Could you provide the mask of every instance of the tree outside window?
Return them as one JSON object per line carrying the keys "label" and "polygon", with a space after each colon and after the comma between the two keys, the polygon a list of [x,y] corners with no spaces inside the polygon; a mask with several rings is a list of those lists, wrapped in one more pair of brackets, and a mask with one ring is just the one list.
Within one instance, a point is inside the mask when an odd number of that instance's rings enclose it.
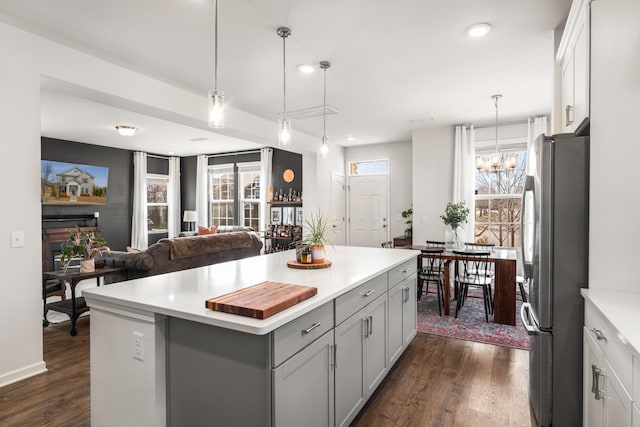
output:
{"label": "tree outside window", "polygon": [[[526,151],[522,149],[500,151],[501,160],[499,167],[492,166],[476,170],[475,230],[475,241],[479,243],[491,243],[497,246],[519,247],[521,242],[520,229],[521,202],[526,174]],[[503,167],[509,158],[515,158],[515,168]],[[484,157],[480,151],[477,156]],[[484,159],[489,157],[485,152]]]}

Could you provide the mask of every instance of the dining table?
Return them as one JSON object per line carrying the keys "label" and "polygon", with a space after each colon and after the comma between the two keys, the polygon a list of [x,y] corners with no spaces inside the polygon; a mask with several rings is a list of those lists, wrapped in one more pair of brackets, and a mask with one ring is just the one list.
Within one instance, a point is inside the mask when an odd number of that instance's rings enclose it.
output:
{"label": "dining table", "polygon": [[[489,253],[488,261],[494,264],[494,300],[493,322],[497,323],[515,326],[516,322],[516,271],[517,249],[511,248],[493,248]],[[470,251],[465,251],[466,255],[457,254],[444,248],[436,248],[419,245],[411,245],[411,249],[421,250],[418,260],[418,268],[422,267],[422,257],[438,257],[444,260],[444,279],[445,286],[443,287],[444,315],[450,315],[451,295],[451,289],[450,282],[451,278],[450,267],[452,261],[464,259],[473,260],[473,255],[468,255]],[[488,251],[477,251],[484,253]]]}

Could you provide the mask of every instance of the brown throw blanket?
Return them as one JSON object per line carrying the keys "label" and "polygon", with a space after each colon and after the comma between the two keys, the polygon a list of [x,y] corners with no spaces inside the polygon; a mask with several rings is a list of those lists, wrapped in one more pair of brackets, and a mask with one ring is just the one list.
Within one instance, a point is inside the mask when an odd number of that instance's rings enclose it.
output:
{"label": "brown throw blanket", "polygon": [[239,248],[251,247],[251,238],[249,234],[245,232],[231,232],[218,234],[186,237],[160,240],[168,243],[170,250],[170,260],[178,259],[207,254]]}

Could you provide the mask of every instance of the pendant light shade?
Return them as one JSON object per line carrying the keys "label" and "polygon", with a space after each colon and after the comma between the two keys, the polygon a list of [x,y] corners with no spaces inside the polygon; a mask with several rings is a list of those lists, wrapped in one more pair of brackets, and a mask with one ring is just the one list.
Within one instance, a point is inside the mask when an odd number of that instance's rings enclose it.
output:
{"label": "pendant light shade", "polygon": [[286,27],[278,27],[277,32],[278,36],[282,38],[283,42],[283,113],[282,117],[279,121],[279,145],[282,146],[289,147],[292,145],[291,138],[291,120],[287,117],[286,102],[286,38],[291,35],[291,30]]}
{"label": "pendant light shade", "polygon": [[225,124],[224,109],[224,92],[218,89],[218,15],[217,0],[213,0],[214,12],[214,31],[215,35],[214,52],[214,89],[208,91],[208,126],[211,128],[224,128]]}
{"label": "pendant light shade", "polygon": [[329,152],[328,138],[326,136],[326,90],[327,86],[326,81],[326,71],[332,64],[328,61],[321,61],[319,66],[323,71],[323,78],[324,82],[323,87],[323,135],[321,139],[320,153],[323,157],[327,157]]}

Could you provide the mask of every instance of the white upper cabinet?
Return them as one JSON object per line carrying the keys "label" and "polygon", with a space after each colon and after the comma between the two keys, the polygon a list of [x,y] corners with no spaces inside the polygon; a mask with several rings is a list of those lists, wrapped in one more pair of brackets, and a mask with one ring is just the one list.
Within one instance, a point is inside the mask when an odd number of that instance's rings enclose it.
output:
{"label": "white upper cabinet", "polygon": [[561,129],[556,130],[563,133],[570,132],[575,132],[582,123],[589,117],[590,65],[590,30],[589,26],[590,0],[573,0],[569,15],[558,49],[556,60],[561,68],[561,108],[558,113],[557,123],[561,123]]}

